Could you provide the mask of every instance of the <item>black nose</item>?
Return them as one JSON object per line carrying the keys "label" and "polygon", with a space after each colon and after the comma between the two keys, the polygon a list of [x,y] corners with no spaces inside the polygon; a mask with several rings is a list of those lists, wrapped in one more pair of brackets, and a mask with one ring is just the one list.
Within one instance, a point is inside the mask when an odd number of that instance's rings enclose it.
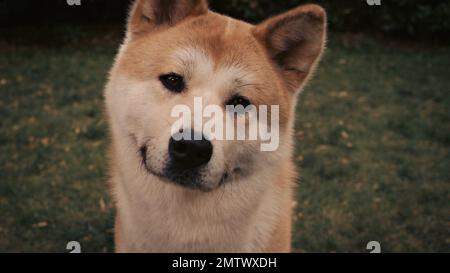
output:
{"label": "black nose", "polygon": [[212,156],[213,152],[213,148],[211,142],[207,140],[202,136],[201,140],[175,140],[172,136],[169,143],[169,154],[172,160],[172,162],[177,168],[186,169],[192,169],[197,168],[209,162]]}

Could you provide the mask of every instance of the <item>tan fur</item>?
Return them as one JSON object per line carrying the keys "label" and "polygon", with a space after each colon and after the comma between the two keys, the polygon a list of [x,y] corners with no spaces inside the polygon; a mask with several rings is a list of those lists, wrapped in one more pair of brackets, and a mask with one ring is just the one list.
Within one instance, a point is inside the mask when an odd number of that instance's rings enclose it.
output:
{"label": "tan fur", "polygon": [[[255,26],[208,11],[206,1],[198,0],[140,0],[135,3],[130,15],[127,36],[110,73],[110,79],[105,90],[106,108],[112,142],[110,155],[111,183],[117,209],[115,237],[117,252],[289,252],[291,248],[291,211],[296,175],[292,161],[293,149],[292,136],[297,94],[303,87],[318,61],[324,47],[326,20],[324,10],[315,5],[304,6]],[[194,96],[201,96],[207,104],[222,105],[235,91],[245,95],[256,105],[280,105],[280,148],[274,152],[261,152],[257,143],[244,143],[236,141],[213,141],[214,153],[205,175],[212,192],[203,192],[185,189],[146,172],[138,155],[139,146],[143,143],[150,145],[148,163],[155,170],[161,169],[167,157],[167,143],[171,124],[170,111],[173,106],[179,104],[191,105]],[[174,72],[184,75],[189,83],[189,90],[180,94],[171,94],[160,85],[158,75]],[[230,183],[219,186],[217,182],[224,171],[237,166],[245,169],[246,175],[235,174]]]}
{"label": "tan fur", "polygon": [[291,252],[291,241],[292,219],[292,205],[293,193],[292,193],[294,189],[293,182],[296,178],[296,174],[295,167],[293,163],[289,162],[290,163],[286,163],[280,171],[279,178],[276,182],[276,186],[281,191],[285,192],[285,198],[281,210],[281,214],[278,223],[272,233],[266,252],[272,252],[276,253],[285,252]]}

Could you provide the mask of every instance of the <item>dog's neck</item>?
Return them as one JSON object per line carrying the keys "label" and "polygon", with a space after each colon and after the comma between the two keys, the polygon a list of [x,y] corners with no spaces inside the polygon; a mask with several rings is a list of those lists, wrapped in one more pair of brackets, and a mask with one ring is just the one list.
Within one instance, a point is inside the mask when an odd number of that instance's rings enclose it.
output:
{"label": "dog's neck", "polygon": [[115,160],[113,168],[118,171],[112,177],[119,209],[118,214],[120,229],[127,242],[125,251],[146,251],[165,252],[179,251],[184,252],[237,251],[264,251],[268,233],[272,232],[280,212],[280,199],[290,200],[284,193],[277,190],[275,180],[280,179],[279,175],[270,168],[262,169],[241,181],[233,181],[212,192],[207,193],[187,189],[170,183],[148,173],[142,168],[138,154],[130,150],[128,143],[115,143]]}

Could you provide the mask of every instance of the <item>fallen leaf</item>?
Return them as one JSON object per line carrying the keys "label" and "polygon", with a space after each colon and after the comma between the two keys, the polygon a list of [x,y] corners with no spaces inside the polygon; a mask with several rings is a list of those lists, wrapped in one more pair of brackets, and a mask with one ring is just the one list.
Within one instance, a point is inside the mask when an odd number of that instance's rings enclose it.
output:
{"label": "fallen leaf", "polygon": [[46,138],[41,139],[41,143],[45,146],[47,146],[49,143],[49,138],[45,137]]}
{"label": "fallen leaf", "polygon": [[43,221],[32,225],[32,228],[44,228],[48,226],[48,222],[47,221]]}
{"label": "fallen leaf", "polygon": [[106,206],[104,201],[103,198],[100,198],[99,203],[100,210],[101,212],[105,212],[106,210]]}

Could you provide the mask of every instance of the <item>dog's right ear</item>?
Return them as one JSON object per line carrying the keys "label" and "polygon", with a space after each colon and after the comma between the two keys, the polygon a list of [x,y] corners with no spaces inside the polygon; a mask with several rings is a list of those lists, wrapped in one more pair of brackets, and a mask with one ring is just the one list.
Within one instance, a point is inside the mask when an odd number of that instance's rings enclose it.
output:
{"label": "dog's right ear", "polygon": [[255,27],[253,31],[254,35],[267,50],[268,55],[277,69],[282,75],[290,90],[295,93],[299,91],[313,71],[324,49],[326,37],[326,13],[324,9],[317,5],[310,4],[301,6],[285,13],[269,19]]}
{"label": "dog's right ear", "polygon": [[157,28],[173,26],[188,17],[197,16],[208,13],[208,7],[207,0],[136,0],[131,10],[128,22],[128,32],[135,34],[150,32]]}

